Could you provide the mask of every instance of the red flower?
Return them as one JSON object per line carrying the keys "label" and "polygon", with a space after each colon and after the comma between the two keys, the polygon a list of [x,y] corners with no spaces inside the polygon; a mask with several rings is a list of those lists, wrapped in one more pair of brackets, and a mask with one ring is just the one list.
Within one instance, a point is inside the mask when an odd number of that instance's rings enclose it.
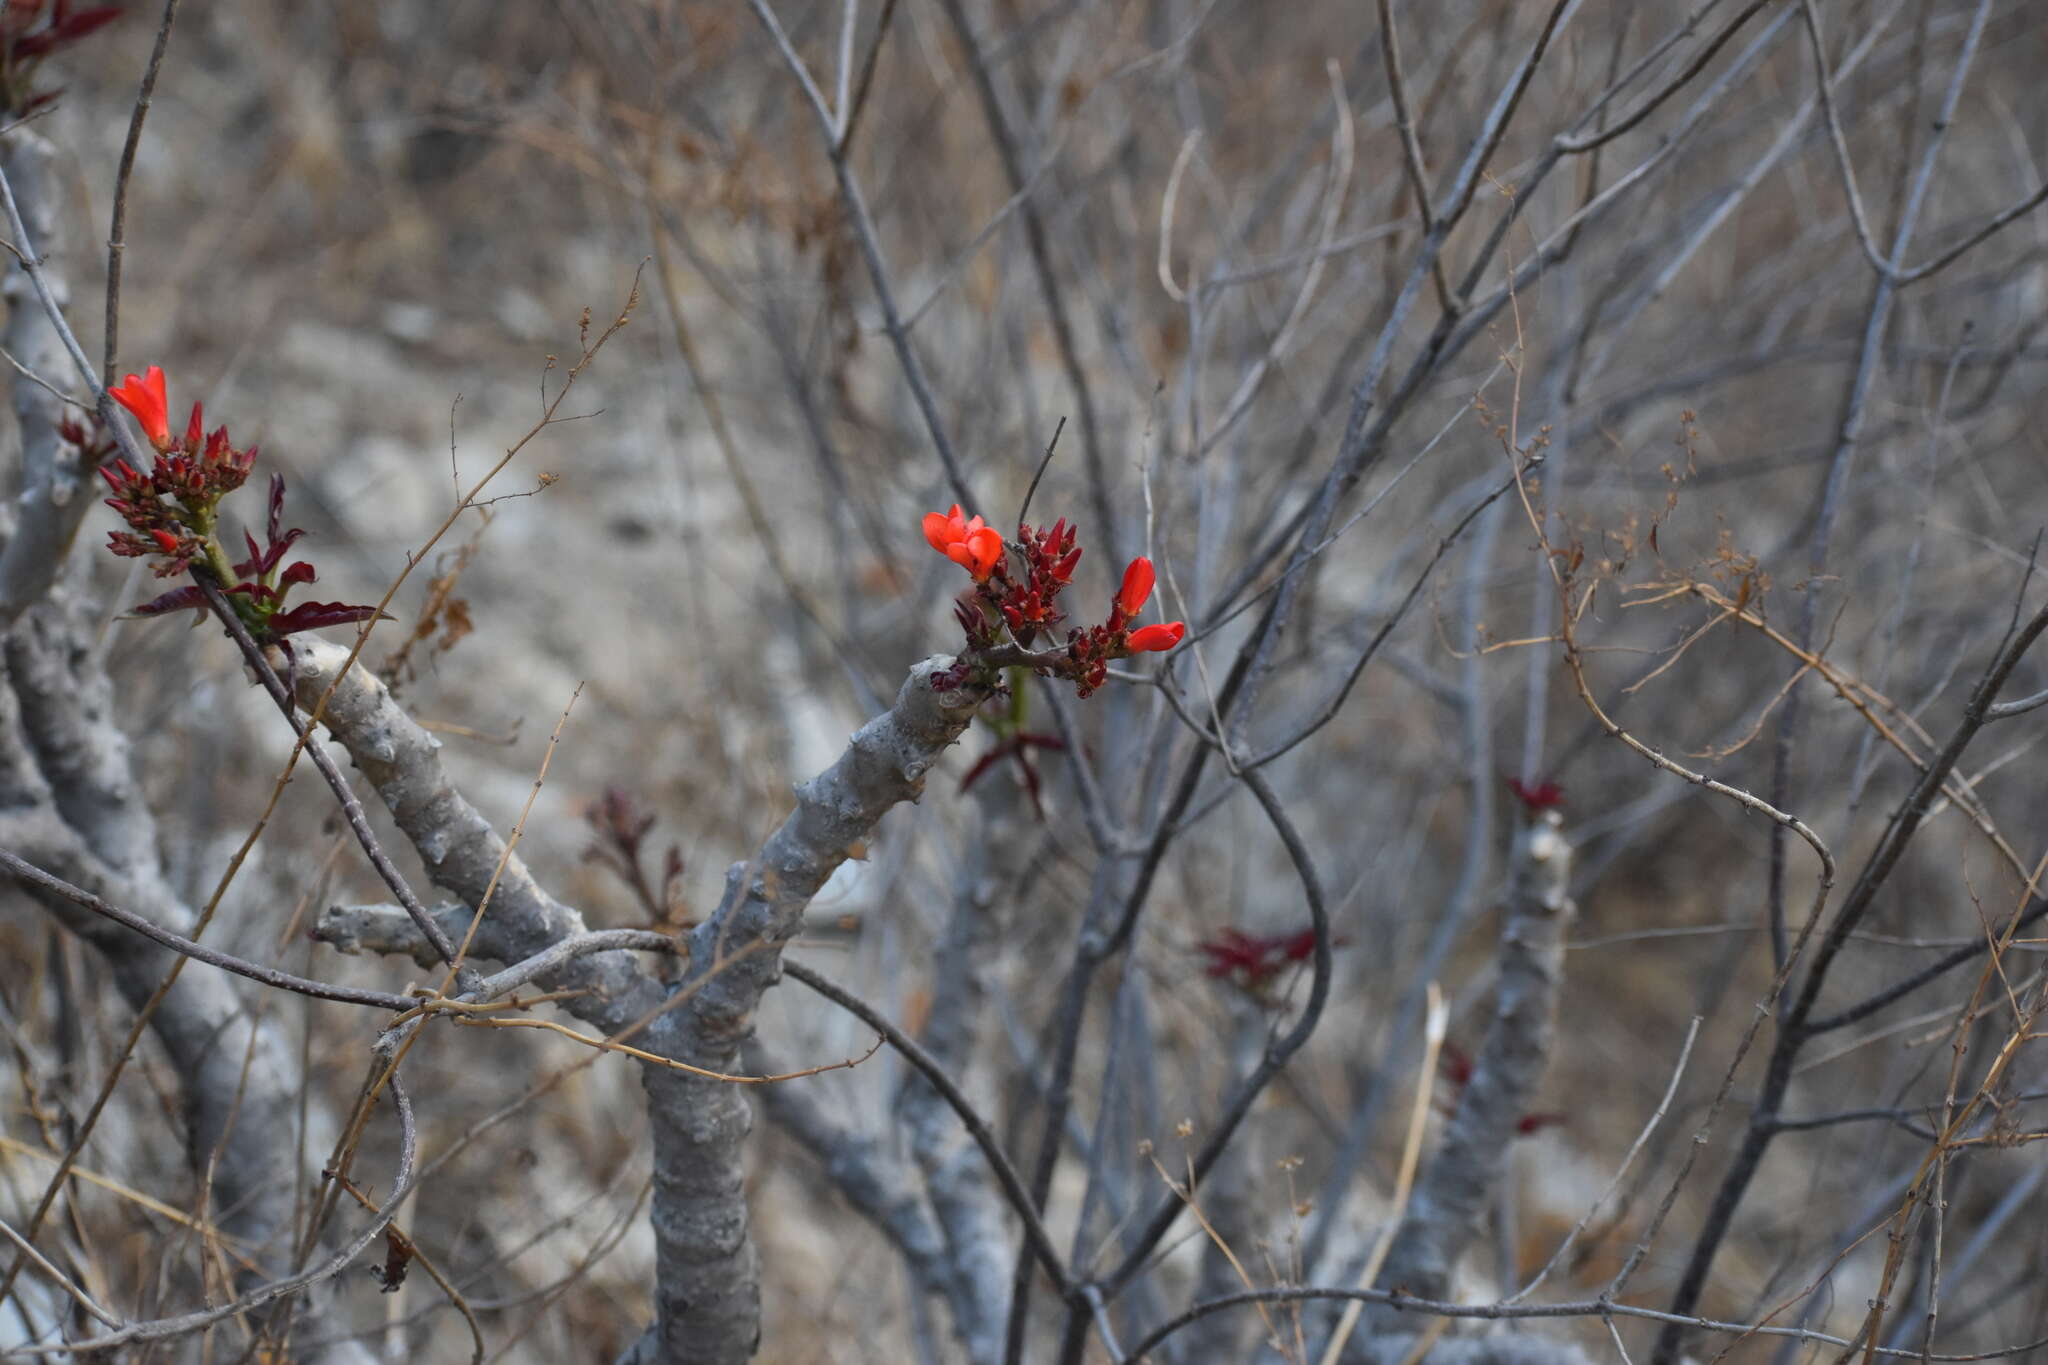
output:
{"label": "red flower", "polygon": [[1126,641],[1126,647],[1132,652],[1146,652],[1171,650],[1179,644],[1185,635],[1185,622],[1173,622],[1148,625],[1130,633]]}
{"label": "red flower", "polygon": [[1153,589],[1155,578],[1154,566],[1148,558],[1138,556],[1127,566],[1115,602],[1125,617],[1135,617],[1140,614]]}
{"label": "red flower", "polygon": [[978,515],[968,520],[956,502],[947,514],[935,513],[925,515],[922,527],[927,540],[933,548],[967,569],[976,582],[985,582],[1004,553],[1004,544],[1000,533],[986,526]]}
{"label": "red flower", "polygon": [[165,376],[160,366],[151,365],[143,378],[129,373],[122,385],[108,391],[109,396],[132,413],[153,445],[162,454],[172,447],[168,418],[168,406]]}

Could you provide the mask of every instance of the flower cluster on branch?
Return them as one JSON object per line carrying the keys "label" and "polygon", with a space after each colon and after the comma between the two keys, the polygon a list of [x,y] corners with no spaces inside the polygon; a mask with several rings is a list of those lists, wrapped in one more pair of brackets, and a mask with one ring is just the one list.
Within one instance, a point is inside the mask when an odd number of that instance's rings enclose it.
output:
{"label": "flower cluster on branch", "polygon": [[1083,698],[1104,684],[1109,662],[1137,653],[1172,650],[1185,636],[1184,622],[1135,625],[1155,586],[1155,570],[1149,558],[1131,560],[1102,624],[1065,630],[1064,643],[1033,651],[1041,637],[1053,637],[1067,616],[1058,604],[1082,556],[1077,530],[1062,518],[1044,529],[1020,522],[1015,542],[1007,542],[978,516],[968,518],[956,503],[946,513],[928,513],[921,527],[930,546],[967,570],[976,585],[957,600],[954,613],[963,630],[966,648],[957,666],[960,682],[974,678],[993,688],[1002,667],[1023,667],[1041,676],[1066,679]]}
{"label": "flower cluster on branch", "polygon": [[[286,553],[305,534],[300,528],[283,528],[284,479],[272,474],[264,545],[245,531],[246,558],[233,563],[219,533],[219,503],[243,485],[254,467],[258,448],[236,449],[223,425],[205,434],[202,404],[194,402],[183,437],[172,437],[165,372],[158,366],[149,366],[144,376],[130,375],[108,394],[134,416],[157,455],[148,473],[137,471],[122,458],[98,469],[115,495],[105,501],[130,527],[110,533],[109,550],[118,556],[154,559],[153,572],[161,578],[186,573],[215,580],[257,640],[273,641],[298,632],[370,619],[378,614],[375,607],[329,602],[302,602],[287,609],[284,599],[294,586],[318,581],[314,566],[303,559],[284,564]],[[133,608],[132,616],[153,616],[184,609],[206,610],[205,593],[196,583],[180,587]],[[83,448],[88,437],[82,432],[72,440]]]}

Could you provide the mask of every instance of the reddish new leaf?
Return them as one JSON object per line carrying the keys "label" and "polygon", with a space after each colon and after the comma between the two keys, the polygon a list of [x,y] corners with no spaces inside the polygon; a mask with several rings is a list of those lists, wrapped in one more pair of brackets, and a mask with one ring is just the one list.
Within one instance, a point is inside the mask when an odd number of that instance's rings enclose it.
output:
{"label": "reddish new leaf", "polygon": [[98,6],[72,14],[64,14],[60,8],[52,23],[40,30],[17,38],[13,45],[13,54],[18,59],[31,60],[38,59],[85,37],[121,16],[122,8],[115,6]]}
{"label": "reddish new leaf", "polygon": [[370,620],[380,615],[376,607],[333,603],[306,602],[270,617],[267,624],[271,638],[280,638],[305,631]]}
{"label": "reddish new leaf", "polygon": [[1564,790],[1558,782],[1547,780],[1528,784],[1518,778],[1509,778],[1507,784],[1514,795],[1531,814],[1563,806],[1565,798]]}
{"label": "reddish new leaf", "polygon": [[188,585],[167,592],[149,601],[131,608],[127,614],[132,617],[148,617],[186,609],[195,609],[204,612],[206,606],[204,594],[196,585]]}

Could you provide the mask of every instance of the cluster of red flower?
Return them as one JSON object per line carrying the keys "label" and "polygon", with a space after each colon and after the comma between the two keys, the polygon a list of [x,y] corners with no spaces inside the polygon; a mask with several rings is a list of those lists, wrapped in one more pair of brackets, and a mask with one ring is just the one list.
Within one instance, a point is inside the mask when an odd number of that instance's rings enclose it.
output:
{"label": "cluster of red flower", "polygon": [[145,377],[131,375],[109,395],[135,415],[159,456],[148,474],[139,473],[122,459],[99,469],[115,496],[106,501],[133,530],[112,532],[109,547],[114,554],[126,557],[162,556],[154,571],[160,577],[178,574],[204,555],[204,537],[211,533],[218,500],[247,481],[257,450],[234,451],[224,426],[203,437],[203,410],[195,402],[183,440],[173,441],[169,427],[165,376],[160,367],[150,366]]}
{"label": "cluster of red flower", "polygon": [[[1066,617],[1056,604],[1081,558],[1076,529],[1061,519],[1043,530],[1020,523],[1014,547],[978,516],[967,518],[957,503],[948,512],[927,514],[922,529],[932,547],[966,569],[977,585],[955,604],[970,656],[995,651],[1006,631],[1022,653],[1008,662],[1071,681],[1084,698],[1106,680],[1108,662],[1134,653],[1171,650],[1185,637],[1182,621],[1133,628],[1154,587],[1155,573],[1151,560],[1141,557],[1130,562],[1103,624],[1067,632],[1065,647],[1028,653],[1040,634],[1049,635]],[[1021,563],[1021,574],[1012,569],[1011,551]]]}
{"label": "cluster of red flower", "polygon": [[[257,447],[235,450],[224,425],[204,435],[202,406],[195,402],[183,438],[172,438],[166,380],[162,368],[151,365],[143,376],[130,375],[108,395],[134,415],[158,455],[148,474],[140,473],[121,459],[99,469],[115,496],[105,501],[132,529],[110,533],[109,550],[122,557],[158,557],[153,570],[160,578],[188,571],[215,579],[258,640],[275,640],[297,632],[369,619],[378,614],[375,607],[305,601],[286,611],[283,598],[295,585],[317,581],[316,569],[305,560],[282,565],[286,553],[304,532],[282,527],[284,481],[278,474],[271,477],[266,545],[245,534],[248,558],[232,565],[218,535],[218,503],[245,482],[253,468]],[[188,584],[135,607],[133,614],[146,617],[182,609],[205,610],[205,596],[200,587]]]}

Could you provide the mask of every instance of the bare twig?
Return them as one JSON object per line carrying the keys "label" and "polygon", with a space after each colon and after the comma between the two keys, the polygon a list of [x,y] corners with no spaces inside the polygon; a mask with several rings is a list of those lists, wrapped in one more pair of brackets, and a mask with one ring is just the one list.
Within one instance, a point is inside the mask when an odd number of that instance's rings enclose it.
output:
{"label": "bare twig", "polygon": [[340,986],[300,977],[214,949],[170,931],[143,916],[119,907],[34,865],[8,851],[0,849],[0,865],[17,878],[50,891],[182,955],[274,988],[317,998],[401,1012],[411,1009],[416,1002],[404,995]]}

